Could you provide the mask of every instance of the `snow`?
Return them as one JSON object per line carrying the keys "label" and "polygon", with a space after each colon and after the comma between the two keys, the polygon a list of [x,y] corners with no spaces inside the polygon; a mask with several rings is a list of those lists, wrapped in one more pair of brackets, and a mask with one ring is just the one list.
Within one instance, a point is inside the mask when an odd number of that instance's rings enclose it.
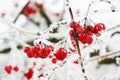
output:
{"label": "snow", "polygon": [[[16,48],[17,44],[22,44],[22,46],[28,45],[24,41],[31,40],[35,40],[34,43],[38,43],[36,42],[41,41],[47,44],[52,44],[48,42],[42,37],[50,36],[48,37],[52,37],[54,36],[59,38],[63,36],[69,36],[64,33],[69,31],[67,31],[69,27],[66,27],[68,24],[65,26],[61,26],[59,30],[59,33],[55,34],[48,34],[46,33],[45,35],[41,36],[36,41],[37,36],[36,36],[29,34],[20,32],[17,30],[2,22],[0,22],[0,50],[1,50],[7,47],[11,47],[13,49],[7,54],[0,54],[0,80],[26,80],[23,76],[24,71],[28,70],[26,69],[32,67],[32,64],[34,61],[37,62],[37,66],[34,69],[35,73],[33,78],[30,80],[47,80],[46,76],[40,79],[37,79],[37,75],[44,72],[49,73],[50,77],[52,74],[51,80],[84,80],[80,65],[78,64],[74,64],[73,65],[72,60],[79,58],[77,54],[72,55],[71,57],[67,59],[67,63],[63,66],[58,68],[55,72],[51,69],[53,68],[60,65],[51,65],[51,63],[48,59],[44,60],[40,59],[28,59],[26,55],[24,54],[23,50],[19,50]],[[120,1],[118,0],[108,0],[111,1],[112,5],[111,5],[106,2],[100,2],[100,0],[95,0],[94,1],[92,5],[89,13],[88,18],[94,21],[95,23],[100,22],[105,23],[107,29],[111,28],[119,24],[120,24],[120,19],[119,21],[120,15],[120,4],[119,6]],[[91,62],[90,62],[85,65],[86,73],[86,74],[89,78],[89,80],[119,80],[120,78],[120,66],[116,66],[115,64],[107,65],[98,65],[98,61],[96,60]],[[113,32],[118,31],[120,31],[120,28],[119,28],[109,31],[103,32],[103,34],[98,38],[99,40],[94,42],[94,44],[81,51],[83,56],[86,60],[89,60],[89,52],[93,51],[95,49],[100,49],[101,55],[102,55],[106,54],[105,49],[106,46],[110,46],[111,52],[118,51],[120,46],[120,34],[116,35],[111,38],[110,36]],[[28,1],[26,0],[21,1],[19,0],[0,0],[0,14],[5,13],[5,17],[0,19],[4,19],[13,22],[15,18]],[[42,19],[40,15],[38,18],[38,13],[35,17],[34,15],[36,21],[40,21],[41,23],[41,27],[37,27],[29,21],[27,21],[27,19],[24,15],[20,15],[20,16],[15,24],[18,28],[28,31],[33,32],[40,32],[46,29],[47,28],[44,19]],[[55,18],[52,14],[52,13],[61,12],[65,9],[68,9],[64,7],[64,0],[37,0],[37,2],[43,2],[45,6],[45,10],[49,16],[53,23],[58,23],[57,18]],[[74,15],[76,21],[82,21],[84,18],[86,14],[88,8],[89,2],[90,4],[92,0],[70,0],[70,5],[73,9]],[[18,65],[20,69],[20,72],[18,73],[13,72],[13,74],[9,75],[5,73],[4,68],[4,66],[9,64],[14,65]],[[64,15],[64,20],[70,22],[70,18],[69,13],[67,10]],[[37,70],[41,64],[45,64],[46,65],[45,70],[41,71],[42,72],[37,72]],[[111,12],[111,6],[115,5],[116,12]],[[20,4],[18,8],[14,7],[14,3]],[[76,10],[80,10],[80,14],[75,14]],[[100,40],[103,41],[99,43],[95,43],[100,41]],[[9,34],[1,34],[5,32]],[[98,12],[93,12],[98,9]],[[101,0],[102,1],[108,1],[106,0]],[[55,26],[57,25],[53,25],[53,27]],[[31,0],[34,1],[36,0]]]}

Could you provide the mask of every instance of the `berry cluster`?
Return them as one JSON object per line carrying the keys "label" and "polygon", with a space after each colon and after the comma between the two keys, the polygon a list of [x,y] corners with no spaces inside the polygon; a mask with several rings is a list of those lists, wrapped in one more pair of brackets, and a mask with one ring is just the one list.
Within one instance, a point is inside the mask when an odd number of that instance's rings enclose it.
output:
{"label": "berry cluster", "polygon": [[26,79],[29,80],[32,78],[33,74],[34,73],[32,68],[29,68],[28,72],[24,73],[24,77],[28,78]]}
{"label": "berry cluster", "polygon": [[65,49],[66,48],[60,47],[55,53],[52,59],[52,63],[54,64],[58,61],[57,60],[63,61],[66,57],[68,53]]}
{"label": "berry cluster", "polygon": [[[58,61],[56,60],[61,60],[61,61],[65,59],[67,55],[68,52],[64,49],[66,48],[61,47],[56,51],[54,52],[54,47],[51,45],[47,46],[43,48],[43,47],[39,45],[35,45],[35,46],[31,48],[28,46],[27,45],[24,49],[25,54],[26,53],[29,58],[42,58],[43,59],[48,57],[52,59],[52,63],[56,63]],[[51,53],[53,52],[55,53],[53,54],[49,54]]]}
{"label": "berry cluster", "polygon": [[37,45],[36,45],[32,48],[28,47],[28,46],[24,48],[24,52],[26,53],[29,58],[34,58],[32,57],[37,58],[44,58],[48,57],[48,56],[54,49],[55,48],[51,45],[47,46],[43,48],[41,47],[43,46]]}
{"label": "berry cluster", "polygon": [[67,51],[63,48],[61,48],[63,47],[59,48],[55,54],[55,56],[57,59],[58,60],[64,60],[65,59],[67,55]]}
{"label": "berry cluster", "polygon": [[30,16],[30,15],[38,13],[36,12],[38,11],[34,8],[29,6],[26,6],[23,11],[23,12],[26,16]]}
{"label": "berry cluster", "polygon": [[[89,25],[82,27],[79,23],[73,22],[71,22],[70,25],[71,29],[72,28],[69,33],[72,40],[75,38],[73,37],[77,37],[78,41],[79,39],[83,44],[87,44],[85,43],[90,44],[93,42],[93,37],[92,37],[94,33],[96,36],[99,36],[101,31],[104,30],[105,30],[105,25],[102,23],[95,24],[95,26],[94,27],[90,25]],[[76,31],[76,32],[75,33],[75,31]]]}
{"label": "berry cluster", "polygon": [[6,66],[5,65],[4,70],[5,70],[7,74],[11,74],[12,70],[14,70],[16,72],[20,71],[19,70],[18,66],[14,66],[14,67],[10,65]]}

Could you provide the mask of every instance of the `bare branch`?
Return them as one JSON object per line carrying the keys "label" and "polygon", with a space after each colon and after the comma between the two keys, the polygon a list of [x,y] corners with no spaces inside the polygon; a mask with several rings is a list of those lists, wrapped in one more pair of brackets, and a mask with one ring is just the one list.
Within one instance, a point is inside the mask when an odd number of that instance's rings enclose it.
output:
{"label": "bare branch", "polygon": [[103,58],[115,55],[120,55],[120,50],[115,52],[114,52],[106,54],[107,55],[103,55],[91,58],[92,59],[87,60],[87,63],[92,61],[97,60],[101,58]]}

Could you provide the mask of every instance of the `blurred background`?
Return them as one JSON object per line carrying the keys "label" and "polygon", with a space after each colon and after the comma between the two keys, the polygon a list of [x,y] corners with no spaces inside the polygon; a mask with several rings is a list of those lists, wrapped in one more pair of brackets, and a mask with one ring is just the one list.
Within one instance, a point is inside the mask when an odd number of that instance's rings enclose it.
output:
{"label": "blurred background", "polygon": [[[70,18],[68,10],[67,11],[68,7],[67,5],[66,7],[65,0],[21,0],[23,1],[17,0],[0,0],[0,55],[0,80],[28,80],[24,76],[24,74],[31,66],[35,72],[30,80],[84,80],[82,72],[79,64],[74,64],[73,61],[79,56],[76,54],[74,54],[67,59],[67,63],[62,66],[62,67],[58,64],[52,64],[50,60],[48,59],[44,59],[46,60],[41,59],[29,58],[24,54],[23,49],[26,45],[33,46],[34,46],[35,41],[40,40],[47,43],[47,42],[52,44],[53,45],[57,45],[59,46],[55,47],[62,46],[57,44],[69,35],[68,31],[69,29]],[[84,20],[87,14],[88,24],[103,23],[106,25],[106,30],[102,32],[100,37],[96,38],[94,38],[95,40],[92,45],[83,45],[81,46],[82,50],[81,49],[82,54],[86,61],[85,70],[86,68],[86,73],[89,78],[89,80],[120,80],[120,25],[120,0],[69,0],[71,4],[69,4],[72,8],[75,21],[80,22],[81,25],[84,25]],[[18,66],[19,67],[19,71],[18,72],[12,71],[12,73],[11,74],[7,74],[4,69],[6,65]],[[53,32],[44,35],[44,33],[48,28],[52,29]],[[43,77],[39,78],[37,77],[44,73],[49,74],[47,77]],[[113,53],[113,55],[107,56],[103,58],[94,58],[104,55],[110,54]],[[43,69],[39,71],[38,69],[45,65],[44,69]],[[56,67],[57,65],[57,69],[55,71],[51,70]],[[33,63],[36,63],[36,66],[33,67]],[[38,35],[43,32],[42,36]],[[88,16],[87,13],[88,9],[89,9]],[[86,47],[87,46],[87,48],[83,48]]]}

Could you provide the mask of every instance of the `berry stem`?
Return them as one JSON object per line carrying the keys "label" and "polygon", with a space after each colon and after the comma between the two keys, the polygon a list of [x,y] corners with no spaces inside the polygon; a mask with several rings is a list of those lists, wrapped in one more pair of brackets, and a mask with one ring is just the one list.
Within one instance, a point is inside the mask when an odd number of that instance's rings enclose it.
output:
{"label": "berry stem", "polygon": [[18,14],[13,22],[14,24],[18,19],[19,17],[22,13],[25,7],[28,6],[29,2],[29,0],[26,4],[21,10]]}
{"label": "berry stem", "polygon": [[114,55],[119,55],[120,54],[120,50],[119,50],[115,52],[113,52],[108,54],[95,57],[92,58],[87,61],[87,63],[95,60],[99,60],[97,59],[108,57]]}
{"label": "berry stem", "polygon": [[85,19],[84,26],[86,26],[88,14],[91,6],[93,2],[93,1],[89,4],[86,15],[84,21]]}
{"label": "berry stem", "polygon": [[[72,8],[68,5],[66,6],[69,6],[69,12],[71,19],[72,24],[74,32],[74,39],[77,47],[77,51],[79,55],[79,58],[81,61],[80,66],[81,64],[82,71],[84,75],[85,73],[85,71],[83,61],[80,59],[82,59],[80,48],[79,43],[77,37],[77,33],[74,22],[76,22],[74,20],[73,11],[72,13]],[[85,74],[84,76],[84,79],[87,80],[88,80],[88,78]],[[68,4],[69,2],[69,0],[65,0],[67,1]]]}
{"label": "berry stem", "polygon": [[[26,4],[21,10],[18,14],[13,22],[13,23],[17,23],[16,22],[21,14],[23,14],[23,12],[24,8],[28,6],[29,2],[29,0]],[[37,26],[39,26],[39,23],[34,21],[34,20],[30,18],[26,15],[24,14],[27,19],[31,22]]]}

